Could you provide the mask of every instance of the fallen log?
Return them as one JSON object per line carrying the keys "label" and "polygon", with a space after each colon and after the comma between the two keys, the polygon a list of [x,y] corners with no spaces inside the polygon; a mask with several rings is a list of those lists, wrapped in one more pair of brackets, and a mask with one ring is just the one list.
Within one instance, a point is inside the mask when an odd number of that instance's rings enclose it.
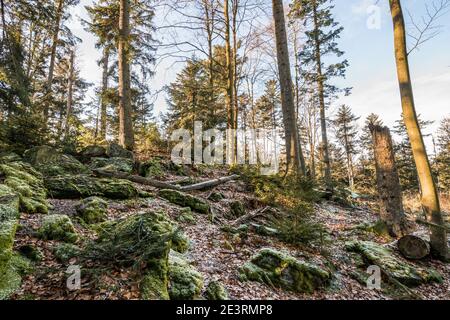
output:
{"label": "fallen log", "polygon": [[425,240],[419,237],[412,235],[407,235],[398,240],[397,245],[400,252],[405,258],[409,259],[418,260],[422,259],[426,257],[430,254],[430,244]]}
{"label": "fallen log", "polygon": [[428,226],[429,227],[433,227],[442,229],[448,232],[450,232],[450,226],[449,226],[446,224],[442,225],[438,225],[421,219],[419,218],[415,219],[416,223]]}
{"label": "fallen log", "polygon": [[230,175],[232,176],[218,178],[216,179],[206,181],[195,184],[184,186],[183,186],[179,189],[182,191],[186,191],[199,190],[217,186],[218,185],[225,183],[229,181],[235,180],[239,178],[239,175]]}
{"label": "fallen log", "polygon": [[112,178],[128,180],[139,184],[151,186],[156,188],[167,189],[177,190],[181,190],[181,187],[177,185],[174,185],[153,179],[149,178],[142,177],[137,175],[130,175],[126,173],[122,172],[110,172],[98,169],[94,169],[93,172],[96,176]]}

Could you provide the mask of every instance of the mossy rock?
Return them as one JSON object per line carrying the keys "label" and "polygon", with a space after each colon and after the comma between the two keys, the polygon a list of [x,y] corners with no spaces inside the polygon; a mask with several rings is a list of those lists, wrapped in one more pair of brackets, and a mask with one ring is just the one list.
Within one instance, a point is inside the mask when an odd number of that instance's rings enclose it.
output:
{"label": "mossy rock", "polygon": [[218,192],[213,192],[208,196],[208,200],[212,201],[213,202],[219,202],[221,200],[225,199],[225,197],[222,193]]}
{"label": "mossy rock", "polygon": [[89,166],[92,169],[99,169],[104,171],[113,172],[119,172],[132,173],[134,166],[134,160],[127,158],[113,157],[115,158],[105,158],[93,157]]}
{"label": "mossy rock", "polygon": [[22,256],[34,262],[37,262],[42,260],[44,256],[41,250],[37,247],[33,245],[29,244],[25,244],[25,245],[20,246],[17,250]]}
{"label": "mossy rock", "polygon": [[180,253],[185,253],[189,248],[190,242],[189,240],[183,232],[179,229],[177,229],[174,233],[172,240],[172,249]]}
{"label": "mossy rock", "polygon": [[173,300],[192,300],[199,297],[203,286],[203,277],[194,267],[190,265],[188,261],[183,258],[183,256],[171,250],[169,257],[169,286],[168,290],[170,298]]}
{"label": "mossy rock", "polygon": [[386,237],[390,237],[388,225],[385,222],[381,220],[377,220],[376,222],[372,223],[364,223],[360,224],[355,227],[356,230],[360,230],[366,232],[373,233],[380,236]]}
{"label": "mossy rock", "polygon": [[145,177],[155,178],[159,178],[163,176],[164,176],[164,169],[161,163],[160,159],[151,159],[140,164],[139,169],[139,174]]}
{"label": "mossy rock", "polygon": [[60,176],[50,177],[45,179],[45,185],[48,190],[50,195],[54,198],[83,198],[93,196],[100,196],[112,199],[127,199],[137,197],[139,193],[132,183],[126,180],[103,178],[97,178],[85,175],[74,175],[70,176]]}
{"label": "mossy rock", "polygon": [[88,224],[93,224],[102,222],[107,219],[107,211],[108,205],[107,201],[106,201],[101,198],[93,196],[93,197],[85,198],[78,203],[75,207],[77,213],[84,222]]}
{"label": "mossy rock", "polygon": [[212,281],[208,283],[208,284],[205,291],[205,297],[209,300],[229,300],[229,297],[228,292],[224,286],[223,285],[223,284],[218,281]]}
{"label": "mossy rock", "polygon": [[239,270],[241,279],[260,282],[273,286],[278,286],[286,290],[295,292],[310,293],[314,292],[317,288],[325,286],[330,282],[331,276],[330,272],[314,264],[298,260],[295,258],[284,253],[268,248],[263,248],[254,257]]}
{"label": "mossy rock", "polygon": [[4,300],[9,298],[21,285],[22,276],[30,272],[31,272],[32,268],[30,262],[16,253],[12,255],[7,264],[0,273],[0,300]]}
{"label": "mossy rock", "polygon": [[196,220],[192,213],[191,209],[188,207],[186,208],[182,208],[179,214],[176,218],[177,221],[183,223],[195,224],[196,222]]}
{"label": "mossy rock", "polygon": [[67,215],[57,214],[53,214],[44,217],[41,225],[38,230],[38,234],[42,239],[47,240],[55,240],[73,243],[78,240],[78,236],[73,225],[71,220]]}
{"label": "mossy rock", "polygon": [[210,205],[205,201],[197,197],[177,191],[177,190],[164,189],[159,191],[159,195],[163,198],[174,204],[184,207],[188,207],[195,211],[200,212],[198,213],[208,214],[210,210]]}
{"label": "mossy rock", "polygon": [[87,161],[95,157],[102,157],[100,158],[106,157],[106,148],[102,146],[98,145],[91,145],[86,147],[85,147],[79,154],[81,158],[85,161]]}
{"label": "mossy rock", "polygon": [[56,245],[53,250],[53,254],[58,261],[62,263],[65,263],[71,259],[78,256],[82,252],[80,248],[78,246],[68,243],[61,243],[57,245]]}
{"label": "mossy rock", "polygon": [[246,210],[244,204],[239,200],[235,200],[230,203],[230,213],[233,218],[238,218],[246,214]]}
{"label": "mossy rock", "polygon": [[0,223],[7,220],[11,219],[15,219],[19,217],[19,195],[12,189],[4,184],[0,184]]}
{"label": "mossy rock", "polygon": [[116,157],[132,159],[134,160],[134,153],[124,148],[123,147],[116,143],[111,143],[107,146],[106,151],[106,155],[111,158],[115,158]]}
{"label": "mossy rock", "polygon": [[[47,201],[47,196],[43,181],[41,174],[32,168],[29,164],[21,162],[12,162],[5,164],[0,164],[0,177],[3,177],[3,184],[0,186],[5,185],[18,194],[19,200],[20,210],[27,213],[47,213],[49,205]],[[7,193],[11,192],[3,186],[0,191],[0,194]]]}
{"label": "mossy rock", "polygon": [[401,259],[396,257],[391,249],[370,241],[351,241],[346,243],[346,249],[351,252],[355,252],[361,255],[367,265],[377,265],[385,274],[404,285],[413,287],[424,283],[433,282],[442,282],[442,277],[437,271],[430,269],[424,269],[415,266]]}
{"label": "mossy rock", "polygon": [[68,174],[77,174],[90,173],[90,169],[88,168],[71,155],[63,154],[52,148],[47,146],[38,146],[24,152],[24,159],[30,163],[39,171],[46,176],[54,176]]}
{"label": "mossy rock", "polygon": [[22,159],[18,154],[11,152],[1,152],[0,155],[0,163],[18,162],[22,161]]}
{"label": "mossy rock", "polygon": [[8,219],[10,220],[1,221],[0,224],[0,274],[4,272],[8,265],[13,253],[12,249],[13,247],[15,234],[18,224],[17,219]]}

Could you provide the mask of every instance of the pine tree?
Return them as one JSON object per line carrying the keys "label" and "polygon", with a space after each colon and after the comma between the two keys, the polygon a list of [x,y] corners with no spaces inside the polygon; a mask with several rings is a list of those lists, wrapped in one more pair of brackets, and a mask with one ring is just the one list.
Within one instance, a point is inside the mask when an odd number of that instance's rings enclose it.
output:
{"label": "pine tree", "polygon": [[314,69],[303,68],[302,76],[308,81],[316,84],[319,103],[322,143],[324,177],[327,188],[332,191],[330,156],[328,148],[327,119],[326,114],[327,100],[333,97],[339,90],[329,81],[335,77],[344,77],[348,62],[345,60],[335,63],[325,64],[324,56],[331,56],[340,57],[345,53],[338,48],[337,40],[339,39],[343,29],[334,19],[332,13],[333,6],[331,0],[295,0],[291,6],[291,17],[304,20],[306,41],[300,53],[300,59],[303,65],[314,65]]}
{"label": "pine tree", "polygon": [[357,133],[358,135],[357,126],[356,122],[360,119],[353,114],[350,108],[346,105],[342,105],[339,109],[335,118],[332,122],[334,126],[337,140],[343,148],[345,153],[348,176],[348,184],[351,190],[354,190],[354,159],[357,153]]}
{"label": "pine tree", "polygon": [[437,153],[435,159],[435,166],[437,174],[438,180],[438,185],[441,192],[450,192],[450,117],[445,117],[441,122],[437,132],[437,137],[436,141],[437,149]]}

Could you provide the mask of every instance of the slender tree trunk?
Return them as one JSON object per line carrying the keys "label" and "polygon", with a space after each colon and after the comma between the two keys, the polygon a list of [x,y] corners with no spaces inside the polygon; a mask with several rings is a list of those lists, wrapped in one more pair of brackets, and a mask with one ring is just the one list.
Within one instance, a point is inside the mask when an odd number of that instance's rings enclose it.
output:
{"label": "slender tree trunk", "polygon": [[313,0],[313,11],[314,29],[315,52],[317,68],[317,80],[319,100],[320,112],[320,118],[322,138],[323,161],[324,163],[324,175],[326,187],[328,191],[332,192],[333,190],[332,180],[331,173],[331,166],[329,154],[329,148],[327,135],[326,112],[325,107],[324,80],[322,71],[321,56],[319,38],[318,22],[317,9],[317,4],[316,0]]}
{"label": "slender tree trunk", "polygon": [[[238,2],[240,0],[233,0],[232,17],[232,29],[233,47],[232,51],[233,61],[233,90],[234,94],[233,105],[233,129],[238,130],[238,96],[237,79],[238,75],[237,60],[237,52],[238,48],[237,37],[237,24]],[[236,164],[237,160],[238,154],[238,138],[236,133],[233,138],[234,148],[233,152],[234,154],[234,161]]]}
{"label": "slender tree trunk", "polygon": [[[224,0],[224,9],[225,31],[225,40],[226,58],[227,80],[227,93],[226,97],[227,115],[227,129],[233,129],[234,112],[233,103],[234,95],[233,72],[232,57],[230,37],[230,28],[229,5],[229,0]],[[234,154],[234,138],[234,136],[227,137],[227,149],[228,161],[234,162],[235,159]]]}
{"label": "slender tree trunk", "polygon": [[64,0],[59,0],[57,5],[56,18],[52,36],[52,44],[51,49],[49,66],[45,94],[46,95],[44,105],[43,115],[45,124],[47,123],[49,112],[49,100],[52,93],[51,86],[53,81],[54,69],[56,58],[56,51],[57,47],[60,28],[61,21],[63,13]]}
{"label": "slender tree trunk", "polygon": [[129,9],[130,5],[129,0],[120,0],[119,32],[118,54],[119,58],[119,144],[123,147],[129,150],[134,150],[134,135],[132,117],[132,112],[130,90],[130,82],[129,39],[130,33],[129,22],[130,14]]}
{"label": "slender tree trunk", "polygon": [[[410,141],[422,191],[421,195],[422,205],[426,214],[428,221],[438,226],[443,226],[444,222],[442,217],[438,195],[435,184],[433,180],[431,168],[427,155],[425,146],[417,118],[415,107],[407,53],[405,24],[402,10],[400,0],[390,0],[390,7],[393,21],[395,54],[404,120]],[[450,259],[450,256],[447,243],[447,238],[445,229],[431,226],[431,246],[434,254],[443,259]]]}
{"label": "slender tree trunk", "polygon": [[102,77],[102,88],[101,99],[100,122],[100,138],[106,141],[107,123],[107,108],[106,95],[108,88],[108,82],[109,74],[108,76],[109,66],[109,49],[105,48],[103,52],[102,64],[103,68]]}
{"label": "slender tree trunk", "polygon": [[390,234],[396,237],[400,237],[408,234],[408,228],[403,206],[401,188],[396,164],[390,131],[387,127],[375,126],[370,127],[373,139],[374,156],[376,168],[377,186],[380,202],[380,217],[386,224],[389,230]]}
{"label": "slender tree trunk", "polygon": [[287,42],[287,38],[284,14],[283,1],[281,0],[272,0],[273,12],[273,16],[275,27],[275,32],[277,52],[277,59],[281,92],[282,110],[285,133],[286,147],[287,165],[288,169],[292,164],[296,171],[304,175],[306,174],[306,169],[300,143],[297,125],[295,117],[295,110],[292,86],[292,79],[290,69],[289,55]]}
{"label": "slender tree trunk", "polygon": [[68,138],[69,131],[70,127],[70,119],[72,111],[73,97],[74,65],[74,50],[71,50],[70,55],[70,59],[69,63],[70,63],[69,69],[68,86],[67,108],[66,113],[66,117],[64,129],[65,130],[64,135],[64,140],[67,140]]}

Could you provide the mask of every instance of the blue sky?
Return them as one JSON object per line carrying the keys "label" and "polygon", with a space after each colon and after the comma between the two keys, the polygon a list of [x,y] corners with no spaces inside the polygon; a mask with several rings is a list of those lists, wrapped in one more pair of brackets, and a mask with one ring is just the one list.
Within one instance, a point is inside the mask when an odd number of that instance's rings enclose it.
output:
{"label": "blue sky", "polygon": [[[361,122],[369,114],[373,112],[379,114],[388,126],[392,126],[395,120],[399,118],[401,110],[393,51],[392,25],[387,0],[335,0],[335,12],[336,18],[345,28],[340,41],[340,46],[346,53],[345,57],[349,60],[350,66],[347,73],[346,79],[342,81],[343,85],[353,87],[352,96],[340,98],[330,109],[331,116],[340,104],[345,103],[352,107],[355,113],[362,117]],[[428,130],[432,133],[437,127],[440,119],[450,114],[450,13],[446,13],[439,21],[441,32],[436,38],[424,44],[419,51],[415,51],[410,57],[410,61],[417,111],[427,120],[432,120],[436,123]],[[83,77],[97,84],[100,83],[101,71],[96,62],[100,54],[94,47],[95,40],[93,36],[83,31],[75,18],[71,25],[75,30],[75,34],[82,38],[83,42],[80,46],[80,55],[78,63]],[[172,61],[168,60],[158,65],[155,77],[150,84],[155,91],[174,80],[176,73],[183,66],[179,65],[172,65]],[[433,0],[403,0],[404,9],[410,11],[418,20],[425,12],[425,5]],[[380,8],[381,20],[380,29],[369,29],[366,24],[368,17],[367,8],[377,2]],[[76,16],[86,17],[84,7],[92,0],[81,0],[80,5],[71,12]],[[166,103],[162,94],[157,100],[155,106],[155,115],[165,111]]]}

